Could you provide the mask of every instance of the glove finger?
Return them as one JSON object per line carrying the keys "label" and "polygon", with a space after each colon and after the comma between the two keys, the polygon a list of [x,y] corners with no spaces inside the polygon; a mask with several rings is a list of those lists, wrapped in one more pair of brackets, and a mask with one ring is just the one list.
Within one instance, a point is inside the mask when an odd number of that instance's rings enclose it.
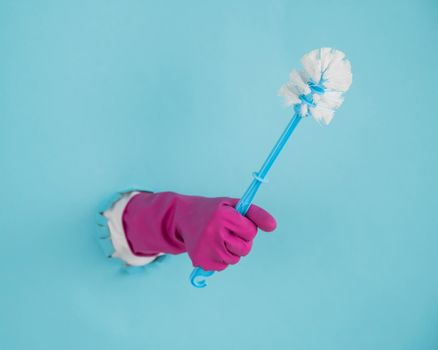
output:
{"label": "glove finger", "polygon": [[221,253],[221,260],[227,264],[233,265],[238,263],[240,259],[240,256],[236,255],[230,251],[228,244],[225,240],[223,243],[223,250]]}
{"label": "glove finger", "polygon": [[246,241],[250,241],[253,240],[257,233],[257,228],[256,224],[236,211],[235,209],[230,207],[226,213],[226,227],[237,236]]}
{"label": "glove finger", "polygon": [[276,227],[276,221],[274,217],[272,215],[262,208],[256,205],[251,205],[246,215],[246,217],[252,221],[255,225],[263,231],[268,232],[274,231]]}
{"label": "glove finger", "polygon": [[228,264],[222,261],[218,262],[208,262],[201,264],[203,265],[197,265],[200,266],[206,271],[222,271],[227,268]]}
{"label": "glove finger", "polygon": [[231,254],[235,255],[240,257],[248,255],[251,249],[253,240],[249,241],[244,240],[237,236],[232,233],[231,233],[226,237],[225,241],[226,247]]}

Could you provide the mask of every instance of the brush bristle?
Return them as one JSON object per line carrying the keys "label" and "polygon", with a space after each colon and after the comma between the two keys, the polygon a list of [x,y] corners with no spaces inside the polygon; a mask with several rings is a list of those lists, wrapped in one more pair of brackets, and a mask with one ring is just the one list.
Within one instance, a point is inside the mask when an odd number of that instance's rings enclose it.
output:
{"label": "brush bristle", "polygon": [[294,106],[296,113],[303,117],[310,115],[317,121],[327,125],[331,122],[335,110],[343,103],[343,95],[349,88],[352,82],[351,64],[345,57],[344,52],[330,48],[320,48],[312,51],[302,57],[301,62],[304,68],[300,71],[294,70],[290,73],[289,81],[280,88],[279,95],[283,97],[284,101],[287,106]]}

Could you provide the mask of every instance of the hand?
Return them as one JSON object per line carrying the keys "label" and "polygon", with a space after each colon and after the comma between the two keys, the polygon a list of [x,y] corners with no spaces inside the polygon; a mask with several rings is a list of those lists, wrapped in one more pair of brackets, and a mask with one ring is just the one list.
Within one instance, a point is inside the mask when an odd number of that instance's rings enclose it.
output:
{"label": "hand", "polygon": [[255,237],[259,228],[267,232],[273,231],[276,227],[276,221],[269,213],[253,204],[245,217],[235,210],[238,199],[224,197],[214,198],[182,195],[170,192],[154,193],[141,192],[130,200],[123,215],[123,223],[127,239],[134,254],[142,256],[148,256],[161,253],[177,254],[187,252],[192,261],[194,267],[201,267],[205,270],[221,271],[231,264],[236,264],[242,256],[246,256],[250,251]]}
{"label": "hand", "polygon": [[210,270],[221,271],[231,264],[237,264],[241,257],[248,255],[252,247],[253,241],[259,228],[263,231],[270,232],[276,228],[276,221],[267,211],[253,204],[247,213],[246,217],[237,212],[235,208],[239,199],[225,198],[209,198],[204,200],[201,204],[203,219],[198,221],[200,225],[189,230],[183,235],[188,253],[195,267],[201,267],[205,270]]}

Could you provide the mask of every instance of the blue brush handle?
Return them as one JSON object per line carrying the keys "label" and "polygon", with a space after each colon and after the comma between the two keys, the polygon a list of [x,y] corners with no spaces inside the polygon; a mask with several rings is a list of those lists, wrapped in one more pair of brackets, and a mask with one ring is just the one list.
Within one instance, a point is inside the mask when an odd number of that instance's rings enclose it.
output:
{"label": "blue brush handle", "polygon": [[[262,183],[266,182],[265,178],[273,164],[296,127],[302,118],[297,112],[292,118],[268,156],[259,171],[253,174],[254,179],[241,198],[236,206],[236,210],[241,214],[245,216],[249,209],[254,198]],[[208,286],[204,279],[214,274],[215,271],[206,271],[199,267],[195,267],[190,276],[190,282],[194,287],[201,288]]]}

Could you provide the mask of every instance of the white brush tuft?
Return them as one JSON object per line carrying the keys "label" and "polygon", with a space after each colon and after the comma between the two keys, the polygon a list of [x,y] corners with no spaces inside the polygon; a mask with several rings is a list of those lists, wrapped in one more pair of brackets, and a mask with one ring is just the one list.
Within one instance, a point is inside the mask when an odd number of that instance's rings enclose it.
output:
{"label": "white brush tuft", "polygon": [[284,101],[287,106],[294,106],[296,112],[303,117],[310,115],[316,120],[326,125],[330,123],[334,115],[334,111],[343,103],[343,95],[349,88],[352,82],[351,64],[345,57],[344,52],[330,48],[320,48],[312,51],[302,57],[301,61],[304,69],[300,71],[293,70],[290,75],[289,81],[280,88],[279,95],[283,97]]}

